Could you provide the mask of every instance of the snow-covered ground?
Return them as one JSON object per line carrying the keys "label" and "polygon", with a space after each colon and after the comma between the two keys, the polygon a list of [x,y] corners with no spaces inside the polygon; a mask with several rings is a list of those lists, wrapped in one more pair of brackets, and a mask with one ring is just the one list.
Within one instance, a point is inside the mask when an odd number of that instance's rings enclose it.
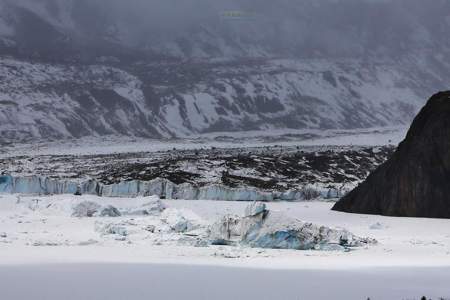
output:
{"label": "snow-covered ground", "polygon": [[[182,290],[185,299],[309,299],[365,299],[417,299],[423,295],[431,297],[450,297],[450,287],[445,283],[450,275],[450,220],[397,218],[339,213],[329,210],[334,203],[318,202],[289,202],[267,203],[268,209],[285,213],[287,216],[322,225],[345,228],[358,236],[375,238],[378,244],[353,249],[349,251],[307,251],[260,249],[243,247],[205,245],[195,242],[195,227],[211,224],[226,213],[242,215],[248,203],[240,202],[165,200],[166,209],[160,216],[124,215],[115,218],[109,217],[75,218],[71,216],[74,204],[86,200],[132,211],[148,202],[149,198],[101,198],[93,196],[50,196],[44,197],[1,195],[0,203],[0,290],[4,291],[5,299],[29,299],[30,291],[35,291],[33,299],[60,299],[65,291],[72,291],[64,299],[124,299],[126,293],[133,299],[179,299]],[[194,230],[187,233],[170,231],[181,219],[188,219]],[[127,234],[122,235],[117,228],[114,234],[104,234],[110,224],[125,227]],[[21,282],[27,282],[28,289],[17,288],[18,277]]]}
{"label": "snow-covered ground", "polygon": [[[221,246],[193,247],[182,245],[176,248],[171,241],[179,241],[160,234],[156,239],[151,235],[130,234],[124,240],[105,238],[95,228],[97,223],[115,223],[128,222],[137,229],[149,225],[156,225],[151,217],[137,216],[78,218],[71,217],[72,202],[79,201],[78,196],[20,197],[21,204],[17,204],[17,195],[5,195],[0,198],[1,208],[0,216],[1,232],[6,234],[6,238],[0,238],[1,252],[0,263],[44,262],[51,263],[63,261],[70,262],[104,262],[191,263],[255,267],[294,268],[321,268],[402,267],[450,266],[450,220],[436,219],[397,218],[366,215],[348,214],[331,211],[332,202],[293,202],[267,203],[268,209],[284,212],[288,216],[325,226],[346,228],[357,235],[375,238],[379,244],[346,252],[297,251],[238,248]],[[212,223],[225,214],[243,214],[248,202],[164,200],[169,210],[163,218],[169,218],[176,212],[181,211],[203,222]],[[82,196],[83,200],[112,204],[117,207],[136,207],[147,202],[145,198],[125,199],[103,198],[92,196]],[[93,256],[92,249],[107,249]],[[41,207],[33,211],[37,199]],[[270,265],[259,263],[269,261]],[[229,255],[237,259],[228,259]]]}
{"label": "snow-covered ground", "polygon": [[220,148],[239,148],[244,144],[247,148],[272,146],[276,145],[285,146],[319,146],[323,145],[332,146],[373,146],[396,145],[404,139],[407,129],[404,125],[395,127],[386,127],[351,130],[278,130],[235,132],[224,132],[195,135],[188,138],[160,140],[121,136],[89,137],[77,139],[51,142],[45,141],[35,141],[31,143],[23,143],[4,145],[0,150],[0,158],[23,156],[48,155],[92,155],[165,151],[174,149],[181,150],[206,149],[213,147]]}
{"label": "snow-covered ground", "polygon": [[243,133],[232,136],[228,133],[212,134],[187,140],[175,140],[165,141],[124,139],[116,137],[109,140],[100,138],[29,145],[18,144],[2,147],[0,158],[0,191],[9,193],[72,194],[79,188],[79,193],[103,196],[117,196],[132,197],[136,195],[157,195],[166,199],[251,200],[309,200],[320,196],[327,199],[339,197],[351,190],[371,172],[391,155],[404,133],[401,128],[382,128],[366,130],[316,132],[308,131],[272,132],[250,132],[247,139]]}
{"label": "snow-covered ground", "polygon": [[[336,229],[346,229],[357,237],[373,239],[378,242],[333,251],[264,249],[252,248],[242,243],[233,246],[213,245],[208,237],[208,229],[225,215],[242,215],[250,202],[198,200],[163,200],[160,208],[156,197],[116,198],[98,197],[94,195],[55,195],[49,196],[2,194],[0,200],[0,299],[16,300],[41,299],[49,300],[72,299],[263,299],[405,299],[419,299],[424,295],[433,299],[450,299],[450,288],[447,283],[450,273],[450,220],[402,218],[349,214],[331,211],[332,203],[323,200],[296,202],[267,202],[267,209],[290,218]],[[142,160],[141,156],[152,157],[171,155],[179,150],[206,149],[216,152],[240,153],[239,148],[245,140],[246,151],[263,154],[268,151],[268,146],[283,145],[283,151],[318,151],[323,148],[336,152],[336,148],[355,150],[360,146],[397,145],[406,133],[402,128],[387,128],[356,132],[324,132],[320,134],[292,132],[281,136],[270,132],[263,134],[256,132],[248,137],[228,134],[204,135],[187,140],[159,141],[115,138],[21,145],[11,145],[2,149],[3,168],[28,172],[21,161],[29,161],[30,174],[40,175],[46,166],[46,175],[56,174],[69,168],[104,160],[115,163],[108,155],[122,153],[115,158],[123,164],[125,159]],[[57,155],[74,155],[68,161],[65,157],[59,161]],[[112,217],[100,217],[104,214],[118,216]],[[380,147],[371,147],[373,153]],[[84,214],[93,217],[78,217]]]}

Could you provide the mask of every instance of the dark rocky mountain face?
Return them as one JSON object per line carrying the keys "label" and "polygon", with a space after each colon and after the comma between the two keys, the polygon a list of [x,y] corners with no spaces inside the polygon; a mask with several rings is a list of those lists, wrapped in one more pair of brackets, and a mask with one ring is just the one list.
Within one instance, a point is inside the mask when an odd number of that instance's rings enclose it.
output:
{"label": "dark rocky mountain face", "polygon": [[392,216],[450,218],[450,92],[442,92],[433,96],[415,119],[405,139],[399,146],[397,150],[389,160],[370,175],[361,185],[344,197],[334,206],[334,210],[354,213],[377,214]]}
{"label": "dark rocky mountain face", "polygon": [[387,1],[349,0],[252,1],[168,0],[2,0],[0,6],[0,141],[11,142],[40,138],[55,139],[113,134],[155,137],[178,137],[215,131],[263,130],[292,128],[299,129],[346,129],[408,124],[421,106],[425,97],[435,91],[444,89],[450,76],[450,5],[448,1],[396,0]]}

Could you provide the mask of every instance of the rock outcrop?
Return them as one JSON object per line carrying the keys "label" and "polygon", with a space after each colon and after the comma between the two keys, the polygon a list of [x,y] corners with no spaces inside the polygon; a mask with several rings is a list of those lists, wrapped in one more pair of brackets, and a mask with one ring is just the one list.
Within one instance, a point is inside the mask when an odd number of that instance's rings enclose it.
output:
{"label": "rock outcrop", "polygon": [[373,172],[367,179],[355,189],[344,197],[334,206],[332,210],[355,213],[376,214],[391,216],[443,218],[450,218],[450,91],[439,93],[431,97],[426,105],[415,119],[405,139],[399,146],[397,150],[390,159]]}

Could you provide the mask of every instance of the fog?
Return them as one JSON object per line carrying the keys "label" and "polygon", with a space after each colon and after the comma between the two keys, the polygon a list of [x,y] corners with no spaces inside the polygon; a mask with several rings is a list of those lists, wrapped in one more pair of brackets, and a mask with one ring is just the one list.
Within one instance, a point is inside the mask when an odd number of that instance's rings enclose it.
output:
{"label": "fog", "polygon": [[18,1],[6,0],[15,5],[37,8],[37,13],[50,15],[50,22],[60,22],[64,28],[80,34],[96,38],[107,35],[112,35],[126,45],[141,48],[173,42],[182,43],[190,43],[206,47],[216,47],[221,43],[233,48],[245,48],[250,45],[259,47],[271,55],[318,56],[362,56],[370,54],[391,56],[415,50],[411,48],[445,47],[449,45],[450,29],[450,2],[446,0],[423,1],[419,0],[282,0],[275,1],[263,0],[232,0],[228,1],[208,0],[40,0],[22,0]]}

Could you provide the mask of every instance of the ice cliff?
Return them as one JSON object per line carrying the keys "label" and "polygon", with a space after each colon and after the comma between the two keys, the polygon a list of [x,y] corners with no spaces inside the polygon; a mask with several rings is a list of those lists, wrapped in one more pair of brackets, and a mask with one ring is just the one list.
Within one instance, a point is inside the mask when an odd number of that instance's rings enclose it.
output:
{"label": "ice cliff", "polygon": [[289,201],[310,200],[316,198],[332,199],[340,197],[346,193],[351,187],[336,187],[328,185],[306,185],[302,188],[297,190],[279,191],[266,191],[251,187],[243,187],[233,188],[218,184],[214,184],[203,186],[197,186],[187,183],[177,185],[170,181],[165,179],[156,179],[149,181],[131,180],[133,181],[124,181],[114,184],[106,185],[94,180],[79,181],[66,179],[55,179],[41,176],[19,177],[8,176],[0,176],[0,193],[35,194],[45,195],[54,194],[83,194],[96,195],[106,197],[126,197],[149,196],[155,195],[165,199],[208,200],[241,201]]}

